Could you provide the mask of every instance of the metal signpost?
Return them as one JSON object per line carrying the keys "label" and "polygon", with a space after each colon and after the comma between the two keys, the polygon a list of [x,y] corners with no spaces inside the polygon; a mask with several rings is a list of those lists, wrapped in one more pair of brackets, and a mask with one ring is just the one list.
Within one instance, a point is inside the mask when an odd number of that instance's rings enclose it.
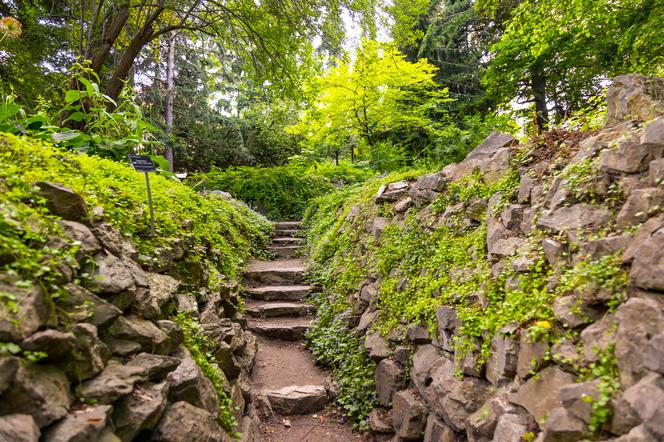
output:
{"label": "metal signpost", "polygon": [[156,167],[150,156],[146,155],[138,155],[130,154],[128,156],[134,169],[140,172],[144,172],[145,176],[150,214],[151,227],[150,236],[153,236],[155,232],[155,226],[153,206],[149,178],[149,172],[156,172]]}

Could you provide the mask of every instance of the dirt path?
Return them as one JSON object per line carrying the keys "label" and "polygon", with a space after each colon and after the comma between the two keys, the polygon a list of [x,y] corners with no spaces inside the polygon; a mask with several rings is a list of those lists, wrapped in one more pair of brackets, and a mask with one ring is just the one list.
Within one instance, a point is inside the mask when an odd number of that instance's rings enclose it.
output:
{"label": "dirt path", "polygon": [[272,414],[263,417],[259,427],[260,433],[256,438],[262,442],[332,442],[367,441],[364,436],[352,432],[349,425],[328,406],[326,388],[329,372],[314,364],[312,356],[303,343],[304,334],[313,318],[313,309],[303,301],[314,289],[304,281],[305,264],[302,259],[292,258],[303,240],[296,237],[301,223],[285,222],[276,224],[277,234],[273,241],[271,248],[280,258],[274,261],[257,261],[250,263],[245,272],[250,300],[246,302],[247,312],[250,316],[249,329],[258,335],[258,351],[251,377],[253,391],[261,395],[272,410]]}

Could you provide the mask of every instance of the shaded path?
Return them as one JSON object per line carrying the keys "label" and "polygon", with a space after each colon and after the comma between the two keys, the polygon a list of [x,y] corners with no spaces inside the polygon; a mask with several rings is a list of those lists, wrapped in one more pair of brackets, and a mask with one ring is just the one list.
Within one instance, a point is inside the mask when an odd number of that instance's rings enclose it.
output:
{"label": "shaded path", "polygon": [[[250,317],[248,328],[258,336],[258,351],[251,378],[253,392],[262,398],[264,415],[260,425],[260,440],[266,442],[342,442],[367,440],[362,436],[354,433],[333,412],[325,410],[328,401],[326,388],[328,373],[314,364],[312,356],[302,342],[313,318],[314,308],[303,301],[315,289],[304,281],[305,265],[304,260],[292,256],[300,249],[303,239],[296,237],[300,227],[300,222],[279,222],[270,248],[279,258],[274,261],[255,261],[250,263],[244,272],[248,289],[247,312]],[[265,412],[270,407],[273,413]]]}

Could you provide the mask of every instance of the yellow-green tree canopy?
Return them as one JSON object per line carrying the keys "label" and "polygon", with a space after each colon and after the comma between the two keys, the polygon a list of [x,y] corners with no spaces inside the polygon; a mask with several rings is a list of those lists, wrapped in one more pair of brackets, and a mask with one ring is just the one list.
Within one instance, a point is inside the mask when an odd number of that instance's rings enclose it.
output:
{"label": "yellow-green tree canopy", "polygon": [[438,129],[434,116],[444,111],[443,104],[448,101],[447,90],[439,88],[434,79],[437,68],[425,59],[421,59],[414,63],[406,61],[404,56],[393,44],[364,40],[350,61],[336,59],[336,65],[326,75],[313,80],[311,86],[315,98],[312,106],[302,114],[299,122],[289,128],[290,132],[301,135],[312,146],[340,146],[352,139],[359,139],[371,146],[380,141],[388,134],[396,132],[403,133],[411,130],[434,132]]}

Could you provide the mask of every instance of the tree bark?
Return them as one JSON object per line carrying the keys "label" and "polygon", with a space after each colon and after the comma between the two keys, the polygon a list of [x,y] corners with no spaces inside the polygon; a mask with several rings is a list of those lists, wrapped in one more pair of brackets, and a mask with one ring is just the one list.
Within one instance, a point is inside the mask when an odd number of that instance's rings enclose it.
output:
{"label": "tree bark", "polygon": [[153,37],[154,28],[150,25],[143,28],[132,40],[119,61],[107,86],[105,92],[112,100],[117,100],[123,88],[125,82],[136,58],[142,49]]}
{"label": "tree bark", "polygon": [[539,133],[543,132],[546,128],[548,124],[549,118],[546,97],[546,77],[542,69],[538,66],[531,67],[531,85],[534,103],[535,103],[536,117],[536,121],[538,132]]}
{"label": "tree bark", "polygon": [[169,164],[169,171],[173,173],[174,165],[173,148],[171,144],[170,137],[173,127],[173,96],[175,45],[176,32],[171,32],[168,37],[167,63],[166,78],[166,90],[165,113],[165,122],[167,138],[166,145],[164,151],[164,156]]}
{"label": "tree bark", "polygon": [[129,3],[125,3],[120,6],[110,22],[105,29],[101,39],[96,45],[90,46],[87,50],[86,56],[91,62],[91,66],[94,71],[99,74],[107,58],[110,51],[125,25],[129,17]]}

